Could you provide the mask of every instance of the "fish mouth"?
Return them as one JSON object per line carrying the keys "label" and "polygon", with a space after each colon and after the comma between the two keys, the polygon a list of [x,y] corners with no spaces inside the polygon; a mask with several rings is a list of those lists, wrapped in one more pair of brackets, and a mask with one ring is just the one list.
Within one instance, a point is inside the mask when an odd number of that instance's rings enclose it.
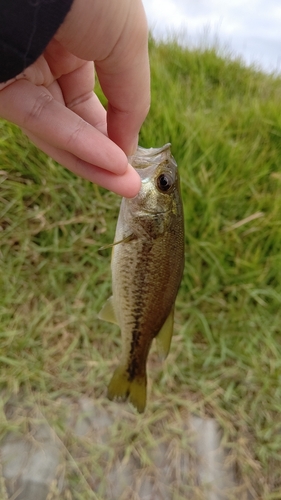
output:
{"label": "fish mouth", "polygon": [[144,169],[148,166],[154,165],[156,164],[158,156],[161,160],[161,155],[167,150],[166,156],[171,156],[170,148],[172,143],[168,143],[163,146],[159,148],[149,148],[147,149],[140,146],[139,145],[134,155],[128,156],[128,160],[131,165],[140,170]]}
{"label": "fish mouth", "polygon": [[158,210],[157,212],[155,211],[144,209],[143,208],[143,212],[147,213],[148,214],[158,216],[156,215],[168,213],[170,211],[169,209],[160,211]]}

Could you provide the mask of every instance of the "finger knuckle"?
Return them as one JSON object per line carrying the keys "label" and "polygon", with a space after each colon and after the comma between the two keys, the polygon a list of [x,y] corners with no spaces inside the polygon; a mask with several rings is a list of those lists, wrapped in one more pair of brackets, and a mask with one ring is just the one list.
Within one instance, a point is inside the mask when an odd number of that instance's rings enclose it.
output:
{"label": "finger knuckle", "polygon": [[86,122],[81,118],[78,122],[76,126],[70,134],[67,142],[67,146],[75,147],[83,140],[84,136],[85,129],[87,126]]}
{"label": "finger knuckle", "polygon": [[89,91],[84,93],[80,95],[71,101],[69,102],[66,101],[66,104],[68,108],[72,110],[77,106],[83,105],[90,101],[92,99],[93,95],[93,91],[91,90]]}
{"label": "finger knuckle", "polygon": [[32,107],[27,111],[25,116],[24,119],[24,126],[30,126],[31,123],[38,122],[38,120],[40,120],[47,106],[53,101],[53,97],[49,94],[43,91],[36,97]]}

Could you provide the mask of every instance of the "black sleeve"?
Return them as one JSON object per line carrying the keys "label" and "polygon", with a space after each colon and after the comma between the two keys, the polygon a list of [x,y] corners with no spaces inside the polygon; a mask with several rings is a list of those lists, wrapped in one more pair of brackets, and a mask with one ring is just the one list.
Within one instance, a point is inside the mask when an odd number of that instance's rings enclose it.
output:
{"label": "black sleeve", "polygon": [[35,61],[40,56],[55,33],[63,21],[74,0],[0,0],[0,82],[4,82],[14,77]]}

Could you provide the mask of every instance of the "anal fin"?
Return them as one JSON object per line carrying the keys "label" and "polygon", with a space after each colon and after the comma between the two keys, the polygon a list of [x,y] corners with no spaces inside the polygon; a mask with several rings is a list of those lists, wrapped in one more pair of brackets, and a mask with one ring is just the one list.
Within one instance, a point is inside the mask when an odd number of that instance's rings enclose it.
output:
{"label": "anal fin", "polygon": [[118,322],[116,318],[113,301],[113,296],[111,296],[104,304],[101,310],[98,314],[98,318],[102,320],[116,324],[118,324]]}

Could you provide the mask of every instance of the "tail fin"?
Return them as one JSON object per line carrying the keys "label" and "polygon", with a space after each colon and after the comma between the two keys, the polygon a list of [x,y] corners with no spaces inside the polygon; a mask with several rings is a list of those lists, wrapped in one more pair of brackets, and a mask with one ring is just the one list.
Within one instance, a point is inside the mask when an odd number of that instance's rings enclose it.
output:
{"label": "tail fin", "polygon": [[127,367],[123,365],[118,366],[113,375],[108,387],[108,397],[110,400],[125,401],[128,397],[129,400],[139,413],[141,413],[145,410],[146,402],[146,377],[136,377],[131,382],[128,378]]}

